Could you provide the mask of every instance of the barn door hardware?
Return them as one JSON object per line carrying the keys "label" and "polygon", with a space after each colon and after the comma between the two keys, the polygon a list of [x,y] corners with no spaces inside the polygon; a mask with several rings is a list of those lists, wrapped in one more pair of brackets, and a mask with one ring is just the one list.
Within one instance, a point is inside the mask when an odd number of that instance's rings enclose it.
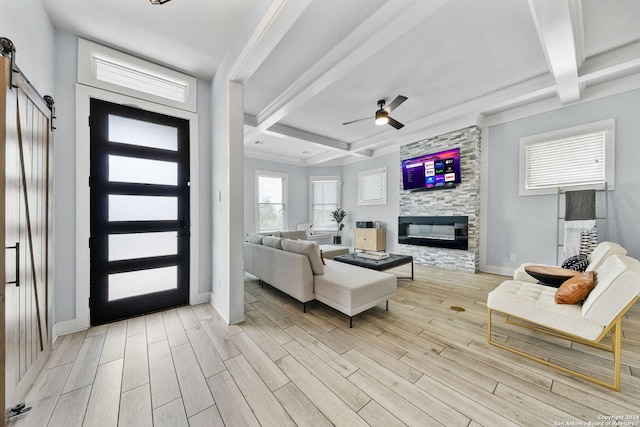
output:
{"label": "barn door hardware", "polygon": [[10,408],[8,418],[10,420],[14,419],[28,412],[33,408],[31,406],[27,407],[25,403],[23,402]]}

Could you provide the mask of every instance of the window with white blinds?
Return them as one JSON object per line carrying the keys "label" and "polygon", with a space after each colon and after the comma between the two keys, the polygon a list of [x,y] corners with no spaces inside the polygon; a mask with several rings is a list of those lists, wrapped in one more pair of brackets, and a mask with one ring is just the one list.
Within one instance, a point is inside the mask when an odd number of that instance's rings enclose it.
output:
{"label": "window with white blinds", "polygon": [[370,205],[387,204],[387,171],[386,167],[366,171],[358,173],[358,205]]}
{"label": "window with white blinds", "polygon": [[287,230],[287,194],[288,190],[287,185],[288,174],[265,171],[256,171],[256,200],[257,204],[256,219],[256,230],[261,231]]}
{"label": "window with white blinds", "polygon": [[606,121],[524,138],[521,139],[520,154],[520,195],[549,194],[556,192],[559,188],[563,189],[602,188],[606,183],[608,188],[612,189],[613,184],[614,150],[614,132],[615,124],[613,120]]}
{"label": "window with white blinds", "polygon": [[311,222],[314,231],[324,231],[328,230],[335,231],[337,224],[333,221],[330,213],[340,207],[340,198],[341,176],[313,176],[310,178],[311,194]]}

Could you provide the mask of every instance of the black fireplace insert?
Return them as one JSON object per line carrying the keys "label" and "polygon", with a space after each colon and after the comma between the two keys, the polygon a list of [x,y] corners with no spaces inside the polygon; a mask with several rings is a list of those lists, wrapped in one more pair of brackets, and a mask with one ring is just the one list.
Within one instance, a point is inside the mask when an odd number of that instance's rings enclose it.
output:
{"label": "black fireplace insert", "polygon": [[453,249],[468,250],[468,216],[401,216],[398,220],[398,242],[402,244],[436,247]]}

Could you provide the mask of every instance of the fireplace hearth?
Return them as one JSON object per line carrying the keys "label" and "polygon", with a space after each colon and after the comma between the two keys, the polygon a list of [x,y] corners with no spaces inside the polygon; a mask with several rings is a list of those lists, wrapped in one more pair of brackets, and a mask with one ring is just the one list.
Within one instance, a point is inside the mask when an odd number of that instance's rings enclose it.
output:
{"label": "fireplace hearth", "polygon": [[403,244],[434,247],[453,249],[468,250],[468,216],[401,216],[398,220],[398,243]]}

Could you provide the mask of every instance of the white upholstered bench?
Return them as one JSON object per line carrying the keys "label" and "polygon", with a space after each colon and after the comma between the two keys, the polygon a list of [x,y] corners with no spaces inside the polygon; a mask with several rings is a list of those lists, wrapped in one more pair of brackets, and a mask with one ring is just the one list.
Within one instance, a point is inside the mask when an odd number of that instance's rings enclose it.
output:
{"label": "white upholstered bench", "polygon": [[[506,280],[488,295],[488,343],[613,389],[619,391],[620,383],[621,335],[621,318],[638,299],[640,291],[640,261],[623,255],[610,255],[596,268],[596,286],[587,297],[582,304],[556,304],[554,297],[556,289],[536,283],[514,280]],[[543,332],[613,352],[614,356],[614,381],[609,383],[589,375],[564,367],[493,340],[492,335],[492,311],[502,312],[509,323]],[[611,345],[607,346],[600,343],[610,332],[612,336]]]}

